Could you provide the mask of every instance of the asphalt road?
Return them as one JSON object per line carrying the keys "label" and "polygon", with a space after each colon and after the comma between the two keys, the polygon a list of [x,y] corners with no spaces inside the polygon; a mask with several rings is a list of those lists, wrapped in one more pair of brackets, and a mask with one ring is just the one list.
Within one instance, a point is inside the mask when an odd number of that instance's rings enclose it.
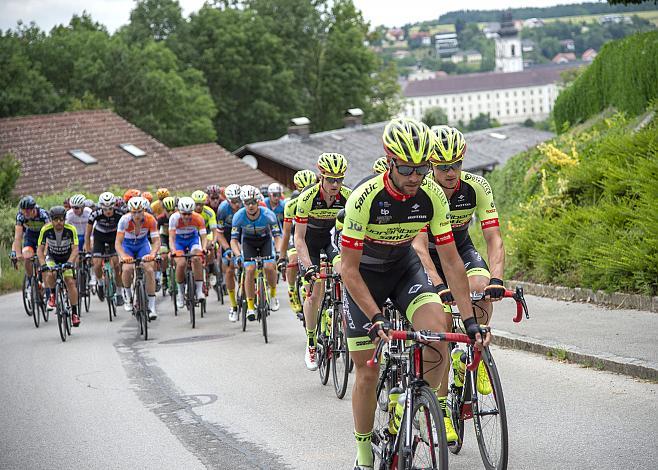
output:
{"label": "asphalt road", "polygon": [[[118,321],[109,324],[105,305],[95,301],[80,327],[66,343],[61,343],[54,320],[36,329],[24,312],[18,293],[0,298],[0,469],[116,469],[272,468],[351,469],[354,456],[350,394],[338,401],[331,386],[321,386],[318,373],[306,371],[303,364],[304,332],[281,296],[282,309],[269,317],[270,343],[264,345],[258,324],[249,323],[247,333],[228,321],[226,309],[211,299],[207,318],[197,320],[197,328],[192,330],[185,311],[175,318],[168,300],[159,301],[160,318],[151,325],[149,342],[139,341],[134,319],[120,309]],[[527,353],[497,348],[493,349],[503,381],[510,429],[510,469],[658,469],[658,385],[551,360]],[[462,452],[450,460],[451,469],[483,468],[470,422]]]}

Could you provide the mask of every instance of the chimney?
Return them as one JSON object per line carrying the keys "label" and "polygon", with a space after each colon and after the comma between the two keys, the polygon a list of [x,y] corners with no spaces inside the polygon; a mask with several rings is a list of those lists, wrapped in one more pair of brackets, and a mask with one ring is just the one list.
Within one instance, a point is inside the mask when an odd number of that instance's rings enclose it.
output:
{"label": "chimney", "polygon": [[310,130],[310,120],[306,117],[291,118],[288,130],[288,136],[300,138],[301,140],[305,140],[309,138]]}
{"label": "chimney", "polygon": [[358,108],[349,108],[345,113],[343,119],[345,128],[352,128],[360,126],[363,124],[363,113],[362,109]]}

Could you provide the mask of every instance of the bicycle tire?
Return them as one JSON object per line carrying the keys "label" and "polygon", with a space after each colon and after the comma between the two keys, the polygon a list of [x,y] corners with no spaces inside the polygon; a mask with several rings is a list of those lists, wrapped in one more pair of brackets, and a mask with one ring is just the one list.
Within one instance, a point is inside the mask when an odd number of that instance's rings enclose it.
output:
{"label": "bicycle tire", "polygon": [[177,316],[178,314],[177,300],[177,296],[178,286],[175,279],[175,270],[170,266],[169,279],[169,284],[170,297],[173,304],[174,311],[174,315]]}
{"label": "bicycle tire", "polygon": [[44,322],[48,322],[50,313],[47,307],[47,300],[45,297],[45,292],[42,286],[41,281],[37,280],[37,284],[39,287],[38,291],[39,298],[38,307],[41,312]]}
{"label": "bicycle tire", "polygon": [[38,282],[35,276],[32,279],[30,293],[30,301],[32,312],[33,321],[36,328],[39,328],[40,324],[39,299],[39,295]]}
{"label": "bicycle tire", "polygon": [[[414,403],[411,416],[404,416],[400,426],[398,444],[398,470],[418,468],[444,470],[448,470],[448,459],[447,444],[442,412],[435,394],[427,385],[408,390],[414,392]],[[416,444],[412,449],[405,449],[405,444],[408,420],[412,420],[411,427],[413,433],[418,425],[418,437],[412,437],[412,441]],[[423,443],[426,447],[429,455],[428,461],[422,458],[420,447]],[[434,435],[432,429],[436,429],[437,443],[433,441]],[[424,423],[418,413],[424,413]],[[423,429],[425,429],[426,438],[423,438]],[[421,460],[421,464],[417,464],[416,460]],[[427,419],[431,417],[431,423]],[[429,444],[424,440],[429,440]]]}
{"label": "bicycle tire", "polygon": [[267,304],[267,300],[265,288],[265,283],[262,272],[259,276],[258,285],[259,286],[258,293],[258,307],[262,330],[263,337],[266,344],[268,343],[267,316],[269,310],[269,306]]}
{"label": "bicycle tire", "polygon": [[333,382],[337,398],[342,399],[347,391],[347,386],[349,378],[350,364],[350,358],[342,312],[342,303],[334,304],[332,324],[332,341],[333,349],[331,358]]}
{"label": "bicycle tire", "polygon": [[195,310],[195,288],[194,279],[191,271],[188,271],[187,275],[186,290],[187,307],[189,312],[191,324],[193,329],[194,329],[196,325]]}
{"label": "bicycle tire", "polygon": [[326,299],[323,299],[317,317],[315,337],[316,339],[316,361],[321,382],[322,385],[326,385],[329,379],[331,363],[329,359],[330,352],[329,347],[329,341],[322,330],[322,318],[327,307]]}
{"label": "bicycle tire", "polygon": [[[65,307],[65,319],[66,331],[69,337],[72,333],[72,310],[69,298],[65,286],[62,293],[63,298],[63,302]],[[66,295],[63,293],[66,292]],[[78,314],[79,316],[79,311]]]}
{"label": "bicycle tire", "polygon": [[[484,348],[481,361],[487,371],[492,388],[492,392],[486,395],[479,393],[476,386],[477,400],[473,400],[473,417],[478,445],[484,466],[488,470],[506,470],[508,462],[508,433],[505,404],[502,387],[496,365],[490,352],[489,348]],[[489,431],[494,431],[497,435],[488,440]],[[471,375],[472,380],[476,380],[477,371],[473,371]],[[496,451],[495,441],[498,441],[498,451]]]}
{"label": "bicycle tire", "polygon": [[389,400],[388,391],[391,387],[388,383],[390,365],[380,363],[380,371],[376,391],[376,401],[377,405],[375,409],[374,424],[371,441],[372,449],[375,457],[373,468],[381,470],[392,468],[392,459],[395,452],[395,440],[398,435],[389,433],[389,426],[390,414],[388,410]]}
{"label": "bicycle tire", "polygon": [[148,303],[148,299],[145,288],[145,284],[142,281],[139,286],[141,300],[140,305],[141,316],[141,320],[143,327],[143,331],[144,341],[148,341],[148,326],[149,320]]}
{"label": "bicycle tire", "polygon": [[215,265],[216,275],[216,282],[215,289],[218,296],[218,301],[224,306],[224,275],[220,265],[221,261]]}
{"label": "bicycle tire", "polygon": [[55,287],[56,307],[56,312],[58,324],[58,328],[61,340],[64,342],[66,341],[66,328],[65,321],[66,323],[63,300],[60,294],[60,288],[57,284]]}
{"label": "bicycle tire", "polygon": [[109,271],[104,269],[106,289],[106,300],[108,305],[109,317],[110,322],[114,321],[113,320],[113,306],[115,301],[114,298],[114,283]]}
{"label": "bicycle tire", "polygon": [[247,303],[245,298],[244,285],[244,276],[241,268],[237,284],[238,286],[238,295],[237,299],[238,305],[238,310],[241,320],[242,331],[245,332],[246,331],[247,321],[246,315],[247,309]]}
{"label": "bicycle tire", "polygon": [[23,277],[22,286],[22,296],[24,308],[27,315],[28,316],[32,316],[32,310],[30,304],[31,297],[27,291],[27,290],[28,277],[26,273]]}

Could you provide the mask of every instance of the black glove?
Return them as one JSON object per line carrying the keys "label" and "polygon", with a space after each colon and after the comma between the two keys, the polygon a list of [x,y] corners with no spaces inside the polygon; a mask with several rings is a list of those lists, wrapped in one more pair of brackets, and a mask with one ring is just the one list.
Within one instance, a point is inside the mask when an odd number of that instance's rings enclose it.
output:
{"label": "black glove", "polygon": [[443,283],[436,286],[434,286],[443,304],[450,304],[454,303],[454,298],[449,288]]}
{"label": "black glove", "polygon": [[380,340],[379,331],[384,331],[384,333],[388,333],[392,326],[390,322],[380,313],[378,313],[371,319],[372,325],[368,331],[368,335],[373,342],[379,338]]}
{"label": "black glove", "polygon": [[319,272],[319,268],[315,265],[310,265],[306,270],[304,274],[304,279],[308,282],[310,282],[315,279],[315,278]]}
{"label": "black glove", "polygon": [[484,335],[481,330],[480,326],[477,321],[473,316],[464,320],[463,321],[466,331],[466,333],[471,340],[475,340],[477,332],[482,334],[482,338],[484,341]]}
{"label": "black glove", "polygon": [[497,278],[491,278],[488,286],[484,288],[485,294],[489,295],[491,299],[497,300],[503,298],[505,292],[505,288],[502,280]]}
{"label": "black glove", "polygon": [[286,265],[287,262],[285,258],[279,258],[277,261],[277,270],[282,271],[285,269]]}

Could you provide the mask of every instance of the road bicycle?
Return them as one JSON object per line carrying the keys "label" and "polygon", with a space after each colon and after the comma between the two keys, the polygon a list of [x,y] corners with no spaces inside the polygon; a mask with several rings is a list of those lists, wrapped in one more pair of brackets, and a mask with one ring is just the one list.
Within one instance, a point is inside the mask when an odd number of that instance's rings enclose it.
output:
{"label": "road bicycle", "polygon": [[82,311],[82,306],[84,305],[85,312],[89,312],[91,296],[91,292],[89,283],[91,274],[90,262],[91,258],[91,254],[81,251],[78,257],[76,273],[77,275],[78,303],[78,315],[80,315]]}
{"label": "road bicycle", "polygon": [[102,255],[94,255],[93,258],[99,258],[103,260],[102,274],[103,278],[104,290],[105,290],[104,295],[108,308],[109,319],[111,323],[116,316],[116,296],[122,294],[117,294],[117,289],[114,269],[110,260],[117,255],[104,254]]}
{"label": "road bicycle", "polygon": [[51,266],[42,266],[39,270],[54,272],[56,277],[54,290],[55,294],[56,308],[56,315],[60,337],[63,343],[67,340],[67,336],[71,336],[72,326],[71,306],[69,297],[64,278],[64,271],[71,269],[75,269],[75,264],[66,262],[68,263],[58,264]]}
{"label": "road bicycle", "polygon": [[[45,292],[42,280],[37,257],[33,256],[31,260],[32,266],[32,271],[33,275],[29,276],[25,272],[22,283],[22,296],[24,308],[27,315],[32,317],[35,327],[39,328],[41,317],[46,323],[49,318],[49,312],[46,305]],[[18,269],[17,260],[15,256],[10,256],[11,261],[14,269]]]}
{"label": "road bicycle", "polygon": [[[265,261],[271,259],[259,256],[244,260],[247,262],[254,262],[256,266],[255,274],[256,296],[255,300],[256,314],[256,319],[261,325],[263,335],[265,343],[268,343],[267,317],[270,315],[270,300],[265,277],[264,268]],[[246,277],[243,268],[241,276],[242,283],[240,291],[245,292],[244,284]],[[242,319],[243,332],[246,330],[246,307]]]}
{"label": "road bicycle", "polygon": [[[322,385],[327,385],[330,367],[331,369],[335,392],[338,398],[342,399],[346,392],[350,369],[350,358],[347,344],[346,321],[343,312],[343,292],[340,274],[333,272],[332,266],[328,265],[323,273],[318,274],[318,280],[325,282],[324,296],[318,314],[316,330],[316,359]],[[313,282],[309,295],[315,284]]]}
{"label": "road bicycle", "polygon": [[139,330],[139,335],[144,337],[144,341],[148,341],[148,328],[150,321],[148,307],[148,301],[143,264],[143,258],[135,258],[129,262],[135,265],[132,289],[134,298],[126,300],[132,301],[132,312],[138,322]]}
{"label": "road bicycle", "polygon": [[[195,310],[198,304],[200,311],[201,317],[203,317],[206,309],[206,299],[197,299],[194,275],[192,267],[192,258],[199,256],[203,262],[204,256],[202,253],[193,254],[189,253],[185,253],[181,254],[172,254],[172,257],[180,257],[185,258],[186,261],[184,279],[185,293],[185,304],[189,312],[192,328],[196,328],[196,314]],[[177,308],[175,304],[174,308]]]}
{"label": "road bicycle", "polygon": [[[478,385],[478,368],[464,365],[472,364],[479,351],[471,344],[467,344],[465,350],[458,349],[456,343],[451,343],[450,350],[458,356],[451,361],[447,402],[454,428],[459,438],[456,442],[450,444],[449,449],[453,454],[458,454],[463,446],[465,420],[473,419],[476,437],[482,460],[487,470],[503,470],[507,468],[509,451],[508,429],[505,402],[500,377],[490,347],[482,348],[480,366],[484,367],[492,390],[480,391]],[[522,288],[517,287],[516,291],[505,290],[504,297],[515,299],[517,306],[517,310],[514,322],[520,322],[524,314],[529,319],[528,311]],[[452,314],[452,332],[465,332],[459,312],[448,306]],[[476,302],[484,299],[484,294],[474,293],[470,295],[474,308],[481,308]]]}

